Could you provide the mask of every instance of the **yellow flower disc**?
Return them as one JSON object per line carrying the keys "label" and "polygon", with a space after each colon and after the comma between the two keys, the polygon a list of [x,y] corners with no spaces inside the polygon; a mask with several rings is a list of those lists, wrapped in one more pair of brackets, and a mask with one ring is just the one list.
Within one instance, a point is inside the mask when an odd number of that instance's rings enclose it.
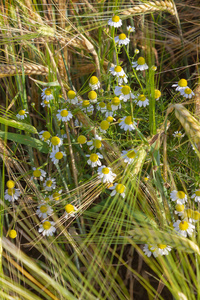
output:
{"label": "yellow flower disc", "polygon": [[89,106],[90,104],[89,100],[85,100],[82,102],[82,106],[85,107]]}
{"label": "yellow flower disc", "polygon": [[61,129],[60,131],[61,135],[64,135],[65,133],[64,129]]}
{"label": "yellow flower disc", "polygon": [[52,180],[47,180],[46,185],[47,187],[51,187],[53,183]]}
{"label": "yellow flower disc", "polygon": [[184,91],[185,93],[189,95],[190,93],[191,95],[192,91],[190,88],[186,88]]}
{"label": "yellow flower disc", "polygon": [[51,136],[49,132],[48,131],[44,131],[42,134],[42,136],[44,139],[44,141],[47,141]]}
{"label": "yellow flower disc", "polygon": [[122,67],[120,66],[116,66],[114,69],[115,72],[120,73],[122,71]]}
{"label": "yellow flower disc", "polygon": [[73,205],[69,204],[68,203],[65,207],[65,211],[68,213],[74,212],[75,210]]}
{"label": "yellow flower disc", "polygon": [[139,94],[138,100],[143,102],[144,101],[146,100],[146,96],[142,94],[140,96]]}
{"label": "yellow flower disc", "polygon": [[47,100],[45,100],[43,101],[45,105],[48,105],[49,103],[49,101]]}
{"label": "yellow flower disc", "polygon": [[112,19],[112,21],[116,23],[120,21],[120,20],[119,16],[113,16]]}
{"label": "yellow flower disc", "polygon": [[68,111],[65,109],[61,111],[60,114],[63,118],[64,117],[68,116]]}
{"label": "yellow flower disc", "polygon": [[92,162],[96,162],[98,159],[98,155],[94,153],[93,152],[90,156],[91,163]]}
{"label": "yellow flower disc", "polygon": [[160,90],[155,89],[155,93],[154,91],[155,95],[155,99],[160,98],[161,94]]}
{"label": "yellow flower disc", "polygon": [[89,81],[91,85],[96,85],[98,82],[98,78],[96,76],[92,76],[90,79],[90,81]]}
{"label": "yellow flower disc", "polygon": [[117,184],[115,189],[116,191],[116,192],[120,193],[120,194],[124,192],[125,188],[125,186],[121,184]]}
{"label": "yellow flower disc", "polygon": [[72,90],[68,91],[67,95],[69,99],[74,99],[76,97],[76,93]]}
{"label": "yellow flower disc", "polygon": [[185,207],[183,204],[177,204],[175,207],[176,211],[180,212],[184,211]]}
{"label": "yellow flower disc", "polygon": [[121,90],[124,95],[128,95],[129,94],[131,90],[129,86],[125,85],[127,86],[123,86]]}
{"label": "yellow flower disc", "polygon": [[55,158],[59,160],[63,158],[63,153],[62,152],[58,152],[55,154]]}
{"label": "yellow flower disc", "polygon": [[98,149],[101,148],[102,145],[101,140],[95,139],[93,142],[94,147]]}
{"label": "yellow flower disc", "polygon": [[178,83],[179,87],[186,87],[187,85],[187,80],[183,79],[181,79],[181,81],[180,79]]}
{"label": "yellow flower disc", "polygon": [[58,201],[60,198],[60,194],[58,192],[54,192],[56,193],[53,193],[53,197],[55,201]]}
{"label": "yellow flower disc", "polygon": [[9,231],[9,237],[13,239],[16,238],[17,234],[17,232],[13,229]]}
{"label": "yellow flower disc", "polygon": [[127,157],[131,159],[135,158],[136,154],[137,153],[133,150],[132,150],[127,153]]}
{"label": "yellow flower disc", "polygon": [[108,116],[106,120],[110,123],[113,121],[113,117],[112,116]]}
{"label": "yellow flower disc", "polygon": [[103,102],[100,102],[99,105],[99,107],[103,108],[107,105]]}
{"label": "yellow flower disc", "polygon": [[137,61],[138,65],[144,65],[145,63],[145,59],[143,57],[139,57]]}
{"label": "yellow flower disc", "polygon": [[133,124],[132,119],[132,117],[131,116],[127,116],[124,121],[125,123],[125,124],[129,125]]}
{"label": "yellow flower disc", "polygon": [[36,170],[33,171],[33,176],[37,178],[41,176],[41,171],[36,169]]}
{"label": "yellow flower disc", "polygon": [[40,205],[40,210],[42,213],[46,213],[48,209],[47,206],[43,205],[41,207]]}
{"label": "yellow flower disc", "polygon": [[198,211],[194,211],[193,214],[193,219],[197,221],[200,219],[200,213]]}
{"label": "yellow flower disc", "polygon": [[200,196],[200,190],[196,190],[198,191],[195,191],[196,196]]}
{"label": "yellow flower disc", "polygon": [[118,106],[120,103],[120,99],[118,97],[114,97],[111,102],[112,105]]}
{"label": "yellow flower disc", "polygon": [[107,105],[107,109],[108,111],[112,111],[111,103],[108,103]]}
{"label": "yellow flower disc", "polygon": [[105,174],[109,174],[110,171],[109,168],[104,167],[102,170],[102,173]]}
{"label": "yellow flower disc", "polygon": [[125,40],[126,39],[126,35],[123,33],[122,32],[119,36],[120,41],[121,40]]}
{"label": "yellow flower disc", "polygon": [[164,249],[168,246],[164,244],[158,244],[157,246],[159,247],[157,248]]}
{"label": "yellow flower disc", "polygon": [[107,130],[109,127],[109,122],[105,120],[103,120],[100,124],[101,129],[103,130]]}
{"label": "yellow flower disc", "polygon": [[97,97],[97,93],[94,91],[90,91],[88,94],[88,98],[91,100],[95,100]]}
{"label": "yellow flower disc", "polygon": [[25,115],[25,110],[21,110],[17,113],[22,116],[23,115]]}
{"label": "yellow flower disc", "polygon": [[81,144],[85,144],[87,139],[86,138],[84,135],[80,135],[77,140],[78,143]]}
{"label": "yellow flower disc", "polygon": [[60,138],[56,136],[55,136],[51,138],[51,141],[52,145],[56,146],[59,145],[60,141]]}
{"label": "yellow flower disc", "polygon": [[42,225],[45,230],[46,230],[50,229],[51,225],[52,224],[48,221],[45,221]]}
{"label": "yellow flower disc", "polygon": [[15,189],[13,187],[12,189],[8,189],[7,192],[9,196],[13,196],[15,193]]}
{"label": "yellow flower disc", "polygon": [[184,231],[188,229],[189,225],[188,222],[184,221],[182,221],[181,223],[180,221],[179,228],[179,229]]}
{"label": "yellow flower disc", "polygon": [[47,96],[51,95],[51,89],[49,88],[45,90],[45,95]]}
{"label": "yellow flower disc", "polygon": [[176,195],[178,199],[184,199],[185,197],[185,193],[182,191],[178,191]]}
{"label": "yellow flower disc", "polygon": [[9,189],[11,189],[15,187],[15,182],[12,180],[8,180],[6,184]]}

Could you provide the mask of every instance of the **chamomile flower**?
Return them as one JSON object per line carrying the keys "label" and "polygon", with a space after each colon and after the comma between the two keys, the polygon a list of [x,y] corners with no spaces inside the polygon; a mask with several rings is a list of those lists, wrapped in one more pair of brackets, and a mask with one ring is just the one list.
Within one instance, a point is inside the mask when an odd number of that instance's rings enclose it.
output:
{"label": "chamomile flower", "polygon": [[187,202],[187,195],[182,191],[173,190],[170,194],[171,199],[172,201],[176,201],[178,205],[179,204],[185,204],[183,203]]}
{"label": "chamomile flower", "polygon": [[77,210],[78,210],[75,206],[71,204],[67,204],[65,207],[66,214],[65,212],[65,218],[69,219],[67,218],[71,217],[75,217],[76,215]]}
{"label": "chamomile flower", "polygon": [[118,28],[122,26],[122,22],[119,16],[115,15],[117,16],[113,16],[110,20],[109,18],[108,25],[113,27]]}
{"label": "chamomile flower", "polygon": [[63,110],[58,110],[56,116],[59,121],[67,122],[68,121],[71,119],[72,119],[73,116],[71,112],[66,109],[61,109]]}
{"label": "chamomile flower", "polygon": [[189,222],[185,220],[177,220],[173,225],[174,229],[178,232],[178,234],[182,236],[187,237],[187,235],[191,236],[195,228],[195,226]]}
{"label": "chamomile flower", "polygon": [[115,111],[121,108],[120,99],[118,97],[114,97],[111,101],[111,105],[112,111]]}
{"label": "chamomile flower", "polygon": [[22,110],[19,110],[18,114],[16,116],[17,119],[22,120],[26,118],[28,114],[28,111],[27,113],[26,109]]}
{"label": "chamomile flower", "polygon": [[99,129],[102,133],[106,133],[107,129],[108,129],[110,124],[109,123],[108,121],[104,120],[100,123],[100,128]]}
{"label": "chamomile flower", "polygon": [[200,202],[200,189],[197,189],[191,197],[191,199],[194,199],[196,203],[197,202]]}
{"label": "chamomile flower", "polygon": [[185,216],[184,215],[184,212],[185,208],[184,204],[176,204],[174,213],[181,217]]}
{"label": "chamomile flower", "polygon": [[67,138],[67,134],[66,134],[64,129],[61,129],[60,131],[60,135],[62,139]]}
{"label": "chamomile flower", "polygon": [[174,90],[179,91],[184,90],[189,87],[187,85],[187,80],[186,79],[182,79],[177,83],[172,85],[172,87],[173,87],[177,88]]}
{"label": "chamomile flower", "polygon": [[53,99],[54,98],[52,92],[50,88],[44,88],[42,91],[41,96],[43,100],[45,100],[49,101]]}
{"label": "chamomile flower", "polygon": [[155,100],[158,101],[161,96],[161,91],[157,89],[156,88],[154,92]]}
{"label": "chamomile flower", "polygon": [[72,104],[74,105],[78,104],[78,98],[76,94],[73,90],[69,90],[67,94],[68,101]]}
{"label": "chamomile flower", "polygon": [[135,103],[140,107],[143,107],[141,106],[145,107],[149,105],[149,100],[144,94],[140,94],[140,96],[139,94],[136,101],[135,99]]}
{"label": "chamomile flower", "polygon": [[8,235],[10,238],[15,239],[17,235],[17,234],[16,230],[13,229],[9,231]]}
{"label": "chamomile flower", "polygon": [[116,176],[116,174],[112,172],[111,168],[110,167],[106,167],[104,164],[103,166],[99,167],[97,171],[98,173],[98,178],[104,183],[112,183],[114,180]]}
{"label": "chamomile flower", "polygon": [[122,157],[125,163],[131,164],[136,158],[137,154],[137,150],[133,149],[132,149],[128,151],[123,150],[121,156],[122,154]]}
{"label": "chamomile flower", "polygon": [[88,98],[90,101],[90,103],[95,104],[93,103],[97,103],[97,93],[94,91],[90,91],[88,94]]}
{"label": "chamomile flower", "polygon": [[48,177],[43,184],[44,189],[47,191],[51,191],[56,188],[56,180],[54,178]]}
{"label": "chamomile flower", "polygon": [[109,195],[111,196],[115,196],[117,194],[121,195],[124,199],[125,197],[125,191],[126,187],[122,184],[118,183],[116,183],[111,187],[108,188],[111,190],[113,190],[111,194]]}
{"label": "chamomile flower", "polygon": [[63,157],[63,156],[67,156],[66,155],[63,151],[59,151],[59,148],[57,148],[50,153],[50,157],[52,161],[54,164],[58,164]]}
{"label": "chamomile flower", "polygon": [[63,139],[58,137],[59,136],[53,136],[50,141],[51,145],[53,149],[60,147],[63,143]]}
{"label": "chamomile flower", "polygon": [[181,134],[183,133],[180,131],[175,131],[172,135],[175,137],[180,139],[180,138],[184,137],[185,134]]}
{"label": "chamomile flower", "polygon": [[52,195],[52,200],[57,201],[59,201],[61,197],[62,191],[63,190],[61,190],[54,192]]}
{"label": "chamomile flower", "polygon": [[119,99],[124,101],[125,102],[131,98],[133,99],[136,97],[132,94],[131,89],[129,86],[125,85],[126,86],[116,86],[114,92],[116,96],[119,96]]}
{"label": "chamomile flower", "polygon": [[46,173],[43,169],[42,171],[42,169],[33,167],[32,169],[33,171],[33,176],[31,177],[32,181],[34,179],[40,179],[38,180],[43,181],[44,177],[45,179]]}
{"label": "chamomile flower", "polygon": [[147,182],[149,180],[150,176],[148,175],[144,177],[144,181]]}
{"label": "chamomile flower", "polygon": [[126,131],[128,130],[130,131],[135,130],[137,124],[133,119],[131,116],[126,116],[128,117],[124,117],[122,118],[120,123],[119,124],[120,128]]}
{"label": "chamomile flower", "polygon": [[49,145],[50,143],[51,134],[47,131],[44,131],[44,130],[40,132],[39,133],[39,138],[43,141],[48,143]]}
{"label": "chamomile flower", "polygon": [[154,251],[153,253],[154,257],[168,255],[169,253],[172,249],[171,247],[165,244],[157,244],[156,247],[152,247],[152,251],[153,249]]}
{"label": "chamomile flower", "polygon": [[134,52],[135,54],[139,54],[140,50],[139,52],[139,49],[135,49]]}
{"label": "chamomile flower", "polygon": [[112,111],[111,103],[107,103],[106,107],[106,111],[105,116],[106,118],[111,116],[115,116],[115,111]]}
{"label": "chamomile flower", "polygon": [[113,76],[115,76],[120,77],[125,75],[125,73],[122,67],[120,66],[116,66],[118,65],[115,66],[110,68],[109,70]]}
{"label": "chamomile flower", "polygon": [[157,70],[157,66],[153,65],[152,64],[151,69],[152,71],[156,71]]}
{"label": "chamomile flower", "polygon": [[195,95],[193,91],[188,87],[184,89],[182,89],[180,90],[180,94],[184,97],[188,99],[190,99]]}
{"label": "chamomile flower", "polygon": [[37,207],[36,214],[37,214],[39,218],[43,218],[44,219],[48,217],[46,216],[50,216],[53,212],[53,210],[47,203],[43,202]]}
{"label": "chamomile flower", "polygon": [[42,224],[40,224],[38,231],[40,234],[41,232],[43,236],[53,236],[54,232],[55,234],[56,229],[54,225],[55,225],[55,222],[51,221],[43,221]]}
{"label": "chamomile flower", "polygon": [[81,145],[86,143],[87,142],[87,138],[83,135],[81,135],[77,138],[77,142]]}
{"label": "chamomile flower", "polygon": [[106,105],[107,104],[103,102],[99,102],[97,105],[97,110],[101,112],[101,113],[105,113],[107,109]]}
{"label": "chamomile flower", "polygon": [[109,116],[106,118],[106,122],[107,121],[110,123],[114,121],[116,121],[116,120],[113,116]]}
{"label": "chamomile flower", "polygon": [[92,168],[99,166],[101,166],[102,165],[100,159],[103,159],[103,157],[100,153],[96,152],[98,153],[93,153],[89,155],[86,154],[86,157],[89,157],[89,161],[88,159],[87,162],[90,166],[91,165]]}
{"label": "chamomile flower", "polygon": [[119,76],[118,79],[118,84],[121,85],[124,83],[126,84],[128,81],[127,76],[125,73],[123,76]]}
{"label": "chamomile flower", "polygon": [[146,256],[149,257],[152,255],[155,250],[155,247],[152,245],[145,244],[143,248],[143,251]]}
{"label": "chamomile flower", "polygon": [[130,39],[126,37],[127,36],[123,33],[120,34],[120,35],[114,38],[115,43],[119,45],[127,45],[130,41]]}
{"label": "chamomile flower", "polygon": [[11,188],[7,188],[9,189],[6,189],[4,197],[4,199],[9,201],[10,202],[15,202],[13,201],[18,200],[19,196],[20,198],[21,193],[19,189]]}
{"label": "chamomile flower", "polygon": [[189,222],[194,223],[198,222],[200,219],[200,213],[197,211],[192,211],[191,218],[189,218]]}
{"label": "chamomile flower", "polygon": [[80,104],[80,106],[83,112],[86,113],[92,114],[94,110],[93,104],[92,106],[89,100],[83,100]]}
{"label": "chamomile flower", "polygon": [[129,24],[129,26],[127,26],[127,29],[128,33],[135,32],[135,27],[133,26],[132,28]]}
{"label": "chamomile flower", "polygon": [[96,76],[92,76],[89,81],[89,85],[92,90],[96,90],[100,88],[100,83],[97,77]]}
{"label": "chamomile flower", "polygon": [[96,135],[95,136],[91,141],[87,142],[87,145],[90,146],[89,150],[91,150],[95,148],[96,149],[101,149],[103,146],[102,141],[101,143],[102,138],[100,136]]}
{"label": "chamomile flower", "polygon": [[50,109],[50,101],[45,99],[43,99],[42,103],[41,101],[41,106],[44,107],[49,107]]}
{"label": "chamomile flower", "polygon": [[146,63],[144,58],[143,57],[139,57],[137,61],[136,62],[132,62],[132,66],[134,69],[135,67],[137,71],[138,70],[142,71],[148,69],[148,65]]}

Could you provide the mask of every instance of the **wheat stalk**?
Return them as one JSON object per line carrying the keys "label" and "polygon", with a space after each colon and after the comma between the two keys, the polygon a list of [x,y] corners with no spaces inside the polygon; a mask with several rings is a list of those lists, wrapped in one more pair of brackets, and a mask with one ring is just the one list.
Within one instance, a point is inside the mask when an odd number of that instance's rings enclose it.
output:
{"label": "wheat stalk", "polygon": [[148,1],[147,3],[141,4],[128,9],[125,10],[127,11],[123,11],[123,15],[135,15],[141,13],[146,13],[160,11],[166,11],[173,15],[175,15],[175,11],[173,3],[170,1]]}
{"label": "wheat stalk", "polygon": [[29,64],[23,64],[23,69],[21,65],[2,64],[0,64],[0,78],[14,75],[19,74],[21,75],[23,73],[26,75],[46,75],[50,72],[49,71],[48,67],[43,66],[39,65]]}

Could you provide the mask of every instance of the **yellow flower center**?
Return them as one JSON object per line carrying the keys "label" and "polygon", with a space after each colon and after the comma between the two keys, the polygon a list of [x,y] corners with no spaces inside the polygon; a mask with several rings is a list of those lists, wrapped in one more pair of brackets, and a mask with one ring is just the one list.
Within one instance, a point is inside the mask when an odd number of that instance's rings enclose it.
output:
{"label": "yellow flower center", "polygon": [[91,162],[96,162],[98,159],[98,155],[94,153],[90,155],[90,158]]}
{"label": "yellow flower center", "polygon": [[61,135],[64,135],[65,133],[64,129],[61,129],[60,131]]}
{"label": "yellow flower center", "polygon": [[157,248],[164,249],[168,246],[164,244],[158,244],[157,246],[159,247]]}
{"label": "yellow flower center", "polygon": [[180,221],[179,228],[181,230],[186,231],[187,230],[189,226],[188,222],[184,221],[182,221],[181,223]]}
{"label": "yellow flower center", "polygon": [[196,191],[195,192],[196,196],[200,196],[200,190]]}
{"label": "yellow flower center", "polygon": [[50,137],[51,136],[49,132],[47,131],[46,131],[42,133],[42,138],[43,136],[44,141],[47,141]]}
{"label": "yellow flower center", "polygon": [[10,189],[14,188],[15,184],[15,182],[11,180],[8,180],[6,184],[9,189]]}
{"label": "yellow flower center", "polygon": [[9,237],[13,239],[16,238],[17,234],[17,233],[13,228],[11,231],[10,229],[9,236]]}
{"label": "yellow flower center", "polygon": [[97,93],[94,91],[90,91],[88,94],[88,98],[91,100],[95,100],[97,97]]}
{"label": "yellow flower center", "polygon": [[144,181],[148,182],[147,181],[150,179],[148,177],[144,177]]}
{"label": "yellow flower center", "polygon": [[90,79],[90,81],[89,81],[91,85],[96,85],[98,82],[98,78],[96,76],[92,76]]}
{"label": "yellow flower center", "polygon": [[185,197],[185,193],[182,191],[178,191],[176,195],[178,199],[184,199]]}
{"label": "yellow flower center", "polygon": [[51,89],[49,88],[45,90],[45,95],[47,96],[51,95]]}
{"label": "yellow flower center", "polygon": [[180,212],[184,211],[185,206],[182,204],[177,204],[175,207],[176,211]]}
{"label": "yellow flower center", "polygon": [[42,225],[45,230],[47,230],[51,228],[51,223],[49,221],[45,221]]}
{"label": "yellow flower center", "polygon": [[82,102],[82,106],[85,107],[89,106],[90,104],[89,100],[85,100]]}
{"label": "yellow flower center", "polygon": [[108,111],[112,111],[111,103],[108,103],[107,105],[107,109]]}
{"label": "yellow flower center", "polygon": [[129,94],[131,90],[129,86],[125,85],[127,86],[123,86],[121,90],[124,95],[128,95]]}
{"label": "yellow flower center", "polygon": [[102,173],[105,174],[109,174],[110,171],[109,168],[105,167],[102,169]]}
{"label": "yellow flower center", "polygon": [[122,67],[120,66],[116,66],[114,69],[115,72],[120,73],[122,71]]}
{"label": "yellow flower center", "polygon": [[63,153],[62,152],[58,152],[55,154],[55,158],[59,160],[63,158]]}
{"label": "yellow flower center", "polygon": [[68,204],[65,206],[65,210],[67,213],[71,213],[75,211],[74,206],[70,204]]}
{"label": "yellow flower center", "polygon": [[46,185],[47,187],[51,187],[53,183],[52,180],[47,180]]}
{"label": "yellow flower center", "polygon": [[41,207],[40,205],[40,210],[42,213],[46,213],[48,209],[47,206],[43,205]]}
{"label": "yellow flower center", "polygon": [[84,135],[80,135],[77,140],[78,143],[81,144],[85,144],[86,142],[86,137]]}
{"label": "yellow flower center", "polygon": [[74,99],[76,97],[76,93],[74,91],[70,90],[71,91],[68,91],[67,95],[69,99]]}
{"label": "yellow flower center", "polygon": [[118,106],[120,103],[120,99],[118,97],[114,97],[111,102],[112,105]]}
{"label": "yellow flower center", "polygon": [[161,94],[160,90],[155,89],[155,93],[154,91],[155,95],[155,99],[159,98],[161,95]]}
{"label": "yellow flower center", "polygon": [[145,63],[145,59],[143,57],[139,57],[137,61],[138,65],[144,65]]}
{"label": "yellow flower center", "polygon": [[101,148],[102,144],[100,140],[96,139],[93,141],[93,143],[94,147],[98,149]]}
{"label": "yellow flower center", "polygon": [[177,137],[181,137],[182,135],[181,131],[180,133],[179,131],[176,135]]}
{"label": "yellow flower center", "polygon": [[186,88],[184,91],[185,93],[189,95],[190,93],[191,95],[192,91],[190,88]]}
{"label": "yellow flower center", "polygon": [[115,189],[116,191],[116,192],[120,193],[120,194],[124,192],[125,188],[125,186],[121,184],[117,184]]}
{"label": "yellow flower center", "polygon": [[53,193],[53,197],[55,201],[58,201],[60,198],[60,194],[58,192],[54,192],[56,193]]}
{"label": "yellow flower center", "polygon": [[179,87],[186,87],[187,85],[187,80],[183,79],[181,79],[181,81],[180,79],[178,83]]}
{"label": "yellow flower center", "polygon": [[137,153],[133,150],[132,150],[127,153],[127,157],[131,159],[135,158],[136,154]]}
{"label": "yellow flower center", "polygon": [[193,214],[193,219],[197,221],[198,220],[200,219],[200,213],[198,211],[194,211]]}
{"label": "yellow flower center", "polygon": [[7,192],[9,196],[13,196],[15,193],[15,189],[12,188],[12,189],[9,188]]}
{"label": "yellow flower center", "polygon": [[43,104],[47,104],[45,105],[49,104],[49,101],[47,100],[42,101],[45,103]]}
{"label": "yellow flower center", "polygon": [[126,39],[126,35],[123,33],[122,32],[119,36],[120,41],[121,40],[125,40]]}
{"label": "yellow flower center", "polygon": [[132,117],[131,116],[127,116],[124,121],[125,123],[125,124],[129,125],[133,124],[132,119]]}
{"label": "yellow flower center", "polygon": [[119,16],[113,16],[112,19],[112,21],[116,23],[120,21],[120,20]]}
{"label": "yellow flower center", "polygon": [[68,116],[68,111],[65,109],[61,111],[60,114],[63,118],[64,117]]}
{"label": "yellow flower center", "polygon": [[145,95],[141,94],[140,96],[139,94],[138,100],[143,102],[143,101],[147,100],[146,99]]}
{"label": "yellow flower center", "polygon": [[113,121],[113,117],[112,116],[108,116],[106,120],[110,123],[111,122]]}
{"label": "yellow flower center", "polygon": [[59,145],[60,141],[60,138],[56,136],[55,136],[51,138],[51,141],[52,145],[57,146],[55,145]]}
{"label": "yellow flower center", "polygon": [[99,105],[99,107],[103,108],[107,105],[103,102],[100,102]]}
{"label": "yellow flower center", "polygon": [[109,122],[105,120],[103,120],[100,124],[101,129],[103,130],[107,130],[109,127]]}
{"label": "yellow flower center", "polygon": [[41,171],[36,169],[35,171],[34,169],[33,176],[38,178],[39,177],[41,176]]}
{"label": "yellow flower center", "polygon": [[22,116],[23,114],[24,116],[26,112],[25,111],[25,110],[21,110],[17,113]]}

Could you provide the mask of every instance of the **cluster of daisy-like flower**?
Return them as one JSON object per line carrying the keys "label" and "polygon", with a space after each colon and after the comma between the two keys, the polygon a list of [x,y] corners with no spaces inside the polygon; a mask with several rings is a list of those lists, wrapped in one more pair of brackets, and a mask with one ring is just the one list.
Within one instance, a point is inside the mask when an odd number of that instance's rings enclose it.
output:
{"label": "cluster of daisy-like flower", "polygon": [[180,92],[180,95],[188,99],[190,99],[195,95],[191,88],[188,87],[188,83],[186,79],[181,79],[176,83],[171,86],[176,88],[174,89],[179,92]]}

